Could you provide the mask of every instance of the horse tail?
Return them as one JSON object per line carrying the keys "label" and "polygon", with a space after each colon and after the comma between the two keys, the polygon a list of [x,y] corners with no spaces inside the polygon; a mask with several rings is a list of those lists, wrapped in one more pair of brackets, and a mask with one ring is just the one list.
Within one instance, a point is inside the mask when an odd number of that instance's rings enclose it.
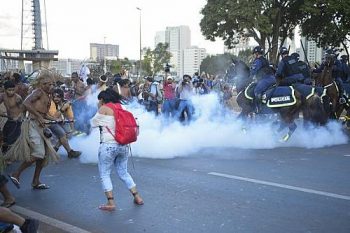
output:
{"label": "horse tail", "polygon": [[324,108],[324,106],[320,97],[316,94],[314,94],[306,100],[306,107],[304,110],[304,118],[311,121],[312,122],[320,125],[324,125],[326,124],[328,119],[328,115]]}

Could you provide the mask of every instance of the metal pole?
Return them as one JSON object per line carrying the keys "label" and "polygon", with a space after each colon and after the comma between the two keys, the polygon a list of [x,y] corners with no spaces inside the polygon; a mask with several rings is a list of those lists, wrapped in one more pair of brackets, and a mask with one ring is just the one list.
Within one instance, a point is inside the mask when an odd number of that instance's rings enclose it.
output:
{"label": "metal pole", "polygon": [[140,64],[142,64],[141,59],[142,61],[142,37],[141,39],[142,32],[141,15],[141,11],[142,9],[138,7],[135,8],[138,10],[139,10],[139,73],[138,71],[139,75],[139,78],[141,78],[142,65]]}
{"label": "metal pole", "polygon": [[23,3],[24,5],[24,0],[22,0],[22,7],[21,22],[21,50],[23,50],[23,16],[24,7]]}

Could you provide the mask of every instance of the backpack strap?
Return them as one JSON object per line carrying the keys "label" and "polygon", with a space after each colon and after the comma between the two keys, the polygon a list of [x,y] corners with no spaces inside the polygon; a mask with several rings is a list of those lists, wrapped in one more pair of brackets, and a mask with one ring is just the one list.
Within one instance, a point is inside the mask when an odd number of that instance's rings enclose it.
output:
{"label": "backpack strap", "polygon": [[[117,103],[110,103],[112,102],[105,104],[105,106],[110,108],[112,109],[114,113],[114,118],[116,113],[116,112],[118,109],[122,109],[121,104]],[[114,134],[113,133],[110,129],[110,128],[106,126],[107,131],[113,136],[113,139],[114,137],[116,141],[116,135]]]}

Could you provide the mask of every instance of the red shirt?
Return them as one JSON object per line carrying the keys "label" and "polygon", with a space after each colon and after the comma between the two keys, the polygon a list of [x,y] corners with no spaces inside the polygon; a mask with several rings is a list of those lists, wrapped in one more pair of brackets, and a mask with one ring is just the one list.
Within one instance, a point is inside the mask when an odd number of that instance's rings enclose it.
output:
{"label": "red shirt", "polygon": [[173,83],[169,83],[166,81],[165,81],[163,86],[164,94],[164,98],[167,99],[174,99],[176,94],[175,95],[175,91],[176,85]]}

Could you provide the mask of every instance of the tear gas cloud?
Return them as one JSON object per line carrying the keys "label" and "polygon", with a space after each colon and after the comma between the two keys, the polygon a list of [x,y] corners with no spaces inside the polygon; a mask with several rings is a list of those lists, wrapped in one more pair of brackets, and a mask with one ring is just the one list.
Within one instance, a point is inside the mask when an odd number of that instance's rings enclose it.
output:
{"label": "tear gas cloud", "polygon": [[[140,127],[140,134],[137,141],[132,144],[132,149],[133,155],[138,157],[167,159],[176,157],[192,155],[206,149],[212,151],[212,156],[215,156],[215,148],[219,149],[221,148],[232,149],[232,157],[235,157],[234,148],[253,149],[266,149],[280,147],[292,147],[315,148],[347,143],[347,136],[343,133],[341,124],[334,122],[330,122],[326,127],[311,127],[304,129],[301,122],[298,122],[298,127],[287,143],[280,143],[279,140],[288,130],[286,129],[280,133],[276,133],[276,126],[272,125],[272,120],[268,120],[264,123],[254,124],[249,125],[246,132],[243,132],[244,122],[237,119],[237,115],[231,111],[223,109],[220,105],[218,97],[214,94],[198,96],[193,97],[192,101],[195,107],[195,114],[194,119],[191,123],[186,125],[176,121],[171,121],[160,117],[156,118],[153,113],[146,112],[143,107],[137,104],[129,105],[127,107],[134,115],[138,120]],[[99,144],[99,133],[98,129],[93,129],[91,135],[84,137],[77,137],[71,140],[71,144],[74,148],[82,151],[81,162],[88,163],[96,163],[98,159],[97,157]],[[219,154],[220,150],[216,153]]]}

